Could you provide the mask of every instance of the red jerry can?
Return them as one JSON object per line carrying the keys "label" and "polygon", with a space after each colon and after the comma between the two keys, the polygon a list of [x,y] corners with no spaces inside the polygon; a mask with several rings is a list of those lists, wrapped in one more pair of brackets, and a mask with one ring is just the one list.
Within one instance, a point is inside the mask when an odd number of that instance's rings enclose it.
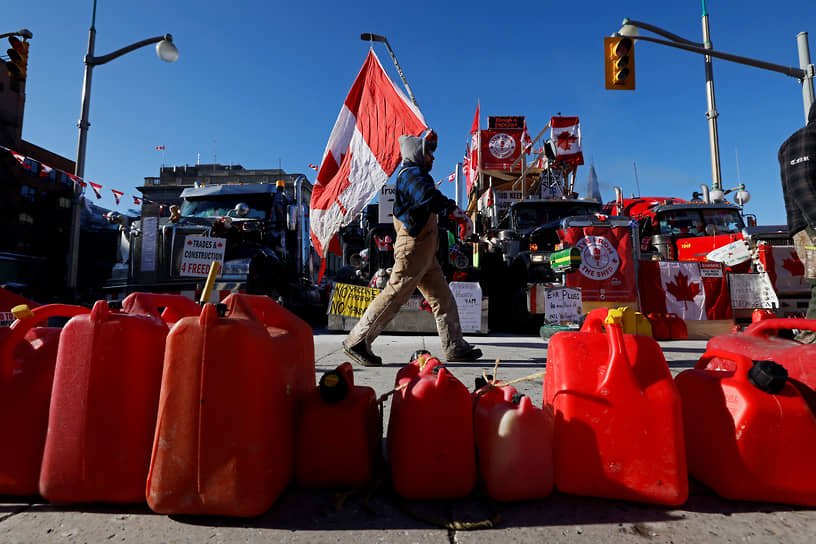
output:
{"label": "red jerry can", "polygon": [[393,396],[387,432],[387,444],[393,488],[401,497],[409,499],[427,499],[458,498],[468,495],[476,484],[476,469],[471,396],[466,387],[442,365],[435,364],[431,358],[422,367],[415,361],[403,368],[397,385],[402,386]]}
{"label": "red jerry can", "polygon": [[652,326],[653,338],[656,340],[672,340],[671,329],[667,316],[661,314],[651,313],[647,315]]}
{"label": "red jerry can", "polygon": [[[675,378],[683,400],[683,412],[689,473],[724,498],[816,506],[816,464],[813,457],[816,446],[816,419],[798,389],[788,380],[783,366],[770,361],[754,361],[743,355],[710,348],[693,369],[683,371]],[[716,358],[716,371],[709,365]]]}
{"label": "red jerry can", "polygon": [[48,415],[59,339],[62,329],[58,327],[37,327],[48,317],[70,317],[90,312],[87,308],[62,304],[51,304],[29,310],[27,306],[15,307],[12,311],[17,318],[0,341],[0,434],[2,446],[0,450],[0,494],[19,495],[32,495],[38,493],[39,477],[48,423]]}
{"label": "red jerry can", "polygon": [[278,347],[283,349],[281,356],[284,352],[288,358],[281,359],[294,373],[294,390],[298,393],[305,393],[310,391],[314,388],[315,380],[315,356],[313,330],[310,325],[266,295],[251,295],[234,293],[229,295],[222,301],[228,307],[228,312],[232,312],[235,306],[248,304],[257,318],[263,325]]}
{"label": "red jerry can", "polygon": [[381,442],[379,430],[379,412],[375,391],[371,387],[355,386],[352,365],[346,362],[331,371],[324,373],[317,388],[301,396],[295,443],[295,474],[297,485],[307,488],[336,488],[363,487],[372,480]]}
{"label": "red jerry can", "polygon": [[[159,313],[152,294],[136,293],[128,297],[128,307],[133,313],[111,310],[107,301],[97,301],[90,314],[73,317],[65,326],[60,339],[39,488],[41,496],[54,503],[101,502],[126,503],[143,502],[161,383],[163,357],[168,328]],[[162,299],[162,305],[167,305],[170,299]]]}
{"label": "red jerry can", "polygon": [[[795,340],[780,336],[780,331],[792,329],[807,330],[816,330],[816,320],[797,318],[789,319],[777,318],[775,319],[764,319],[753,323],[746,328],[742,334],[734,333],[712,337],[707,344],[707,349],[723,351],[744,355],[753,360],[769,360],[781,364],[787,371],[789,377],[804,384],[811,389],[816,389],[816,365],[813,360],[816,356],[816,344],[803,344]],[[711,364],[717,364],[715,359]]]}
{"label": "red jerry can", "polygon": [[[253,517],[262,514],[274,503],[292,478],[294,469],[294,406],[298,371],[315,362],[301,360],[309,350],[303,343],[313,344],[311,330],[308,338],[284,328],[264,325],[254,309],[266,305],[251,295],[231,295],[221,305],[206,304],[199,317],[183,318],[175,324],[168,337],[155,437],[147,484],[147,504],[154,512],[166,514],[203,514]],[[281,316],[267,319],[302,331],[301,321],[270,300],[269,312],[277,311]]]}
{"label": "red jerry can", "polygon": [[[478,436],[480,433],[480,426],[485,424],[491,411],[496,405],[505,403],[512,404],[515,395],[518,395],[518,391],[513,387],[509,385],[503,385],[501,381],[497,382],[491,381],[489,382],[482,377],[476,377],[476,390],[471,393],[473,404],[474,433]],[[492,380],[492,376],[488,376],[488,379]]]}
{"label": "red jerry can", "polygon": [[180,295],[153,293],[132,293],[122,300],[122,310],[128,313],[150,315],[159,309],[163,309],[160,314],[163,321],[170,327],[181,318],[199,315],[202,307],[191,299]]}
{"label": "red jerry can", "polygon": [[521,396],[518,402],[503,402],[495,404],[481,423],[477,422],[475,435],[478,453],[479,475],[484,482],[489,496],[497,501],[515,501],[544,498],[551,494],[554,486],[553,447],[553,436],[554,422],[552,412],[548,406],[543,409],[536,408],[528,396]]}
{"label": "red jerry can", "polygon": [[688,332],[686,322],[676,314],[671,313],[666,316],[669,326],[671,339],[676,340],[688,340]]}
{"label": "red jerry can", "polygon": [[588,332],[557,332],[550,340],[544,386],[544,403],[552,407],[555,419],[555,443],[554,452],[556,488],[567,493],[672,505],[682,504],[689,496],[680,397],[660,347],[653,338],[643,335],[623,334],[620,323],[622,315],[616,310],[610,310],[606,322],[607,334]]}

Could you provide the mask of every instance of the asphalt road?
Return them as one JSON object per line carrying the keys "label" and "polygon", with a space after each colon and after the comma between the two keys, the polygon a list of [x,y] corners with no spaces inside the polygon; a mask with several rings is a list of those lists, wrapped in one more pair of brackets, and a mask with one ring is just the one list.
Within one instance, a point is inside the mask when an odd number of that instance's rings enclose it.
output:
{"label": "asphalt road", "polygon": [[[556,492],[544,500],[510,504],[494,504],[477,491],[463,500],[404,502],[395,497],[385,481],[364,492],[345,495],[329,491],[308,491],[290,487],[265,515],[252,519],[186,516],[165,516],[152,513],[145,505],[80,505],[68,507],[51,506],[38,497],[0,497],[0,542],[283,542],[357,543],[362,542],[430,543],[507,542],[671,542],[675,543],[726,542],[812,542],[816,526],[816,509],[785,505],[729,501],[721,499],[692,479],[690,498],[679,508],[575,496]],[[476,363],[453,363],[446,366],[470,388],[481,372],[493,373],[497,358],[499,379],[519,379],[545,369],[547,342],[535,336],[492,335],[467,338],[481,347],[485,357]],[[388,334],[376,340],[373,350],[385,360],[382,368],[365,368],[355,365],[355,382],[373,387],[379,396],[392,389],[396,372],[417,348],[440,353],[439,340],[434,336]],[[315,331],[317,377],[347,360],[340,347],[344,334]],[[673,375],[693,365],[705,348],[705,340],[660,342]],[[542,395],[541,378],[518,383],[516,387],[540,406]],[[494,522],[493,529],[465,530],[469,524],[480,527],[486,519]],[[458,528],[449,528],[452,520],[464,524]],[[390,402],[384,404],[386,422]]]}

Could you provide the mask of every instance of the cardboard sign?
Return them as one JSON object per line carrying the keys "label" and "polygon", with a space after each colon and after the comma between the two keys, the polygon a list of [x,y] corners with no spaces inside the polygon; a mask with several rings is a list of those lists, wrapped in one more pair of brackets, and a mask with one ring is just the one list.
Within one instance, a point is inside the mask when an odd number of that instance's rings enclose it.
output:
{"label": "cardboard sign", "polygon": [[156,246],[158,222],[158,217],[144,217],[142,221],[140,270],[143,272],[152,272],[156,270]]}
{"label": "cardboard sign", "polygon": [[522,130],[518,129],[498,129],[494,130],[482,130],[480,135],[481,155],[481,169],[491,169],[506,170],[511,168],[515,160],[520,157],[521,147]]}
{"label": "cardboard sign", "polygon": [[561,287],[551,287],[545,289],[545,320],[549,323],[554,323],[559,324],[569,322],[578,322],[582,314],[582,296],[581,289],[577,288]]}
{"label": "cardboard sign", "polygon": [[457,305],[462,332],[467,333],[476,333],[481,332],[482,296],[482,291],[478,282],[451,282],[449,285]]}
{"label": "cardboard sign", "polygon": [[378,218],[379,223],[391,224],[393,221],[393,208],[396,192],[395,184],[387,184],[380,188],[379,195]]}
{"label": "cardboard sign", "polygon": [[737,309],[770,309],[779,307],[779,302],[767,273],[759,274],[729,274],[728,279],[732,308]]}
{"label": "cardboard sign", "polygon": [[226,239],[222,238],[203,236],[187,236],[185,240],[179,272],[180,276],[193,277],[207,277],[209,273],[211,265],[213,261],[218,261],[221,266],[218,276],[220,278],[222,274],[226,243]]}
{"label": "cardboard sign", "polygon": [[332,290],[328,313],[335,315],[356,318],[360,318],[363,314],[368,306],[380,292],[380,289],[340,283],[335,283]]}

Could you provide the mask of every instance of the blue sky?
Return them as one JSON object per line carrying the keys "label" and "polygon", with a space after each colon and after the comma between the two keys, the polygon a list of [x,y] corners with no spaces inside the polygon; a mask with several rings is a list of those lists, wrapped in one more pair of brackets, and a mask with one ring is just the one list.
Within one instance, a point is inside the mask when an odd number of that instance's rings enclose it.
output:
{"label": "blue sky", "polygon": [[[114,207],[111,188],[135,195],[145,176],[157,176],[163,154],[154,148],[164,144],[166,165],[205,163],[240,164],[248,169],[277,168],[315,178],[307,164],[319,162],[342,103],[370,47],[359,39],[361,31],[386,35],[428,122],[441,136],[433,174],[438,180],[448,175],[462,157],[477,102],[481,103],[483,128],[489,115],[525,115],[533,137],[556,114],[580,116],[586,164],[578,169],[577,186],[583,191],[591,162],[595,165],[605,200],[613,198],[612,185],[620,185],[626,194],[637,192],[633,164],[637,165],[640,194],[688,197],[703,183],[712,184],[703,56],[643,41],[636,44],[636,92],[604,90],[602,38],[618,30],[624,17],[656,25],[691,40],[702,41],[701,1],[536,2],[517,4],[475,0],[439,2],[318,2],[147,0],[127,3],[98,0],[96,54],[101,55],[146,38],[171,32],[181,55],[175,64],[162,63],[149,46],[94,69],[85,178],[103,185],[103,206]],[[801,84],[789,76],[714,59],[714,73],[722,175],[726,189],[743,182],[753,196],[745,211],[756,214],[761,225],[785,222],[776,155],[781,142],[804,123]],[[75,158],[85,53],[93,1],[27,0],[4,12],[2,33],[25,28],[32,30],[23,138],[69,158]],[[816,60],[816,1],[788,0],[773,3],[750,0],[706,1],[714,49],[788,66],[798,66],[796,34],[810,31],[811,53]],[[395,81],[400,81],[384,45],[375,43],[375,50]],[[444,191],[453,197],[453,184],[443,183]]]}

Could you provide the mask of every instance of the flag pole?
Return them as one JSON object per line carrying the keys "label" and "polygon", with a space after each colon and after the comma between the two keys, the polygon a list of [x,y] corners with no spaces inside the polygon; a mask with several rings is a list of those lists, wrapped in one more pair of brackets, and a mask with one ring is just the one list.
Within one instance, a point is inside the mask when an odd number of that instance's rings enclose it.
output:
{"label": "flag pole", "polygon": [[418,108],[419,107],[402,70],[398,63],[395,55],[386,38],[377,34],[367,33],[362,33],[360,37],[364,41],[373,42],[375,41],[384,43],[406,88],[408,94],[413,104]]}

